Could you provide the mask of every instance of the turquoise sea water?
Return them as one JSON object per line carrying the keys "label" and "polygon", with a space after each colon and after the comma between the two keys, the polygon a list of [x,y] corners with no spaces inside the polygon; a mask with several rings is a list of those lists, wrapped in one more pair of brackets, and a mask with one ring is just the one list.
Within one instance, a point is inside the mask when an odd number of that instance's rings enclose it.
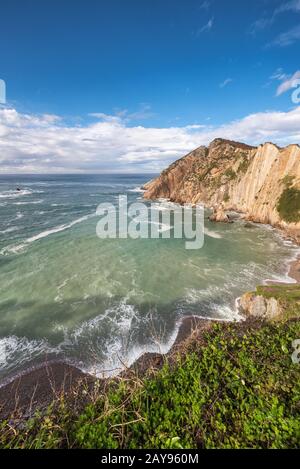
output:
{"label": "turquoise sea water", "polygon": [[[176,327],[182,317],[193,314],[210,318],[230,320],[236,318],[235,300],[240,294],[266,279],[286,280],[287,260],[295,255],[296,248],[282,240],[274,230],[256,225],[251,228],[242,221],[227,225],[206,221],[204,246],[201,250],[190,251],[185,249],[185,240],[171,239],[114,239],[100,240],[96,235],[97,217],[94,212],[100,202],[117,203],[118,194],[127,194],[129,203],[141,198],[140,186],[152,177],[148,175],[78,175],[74,176],[0,176],[0,379],[6,378],[48,359],[65,359],[87,371],[97,373],[122,367],[121,362],[129,364],[144,351],[166,351],[176,336]],[[173,206],[165,201],[159,201],[166,211]]]}

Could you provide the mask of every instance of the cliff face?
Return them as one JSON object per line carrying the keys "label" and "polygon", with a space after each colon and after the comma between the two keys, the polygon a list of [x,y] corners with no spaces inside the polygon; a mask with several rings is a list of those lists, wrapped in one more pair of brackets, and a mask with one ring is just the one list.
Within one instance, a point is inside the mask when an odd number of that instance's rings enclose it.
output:
{"label": "cliff face", "polygon": [[268,223],[282,228],[295,237],[300,237],[300,146],[292,145],[282,149],[271,143],[267,143],[258,147],[253,147],[239,143],[220,139],[216,139],[207,147],[200,147],[174,163],[168,168],[162,172],[158,178],[146,184],[144,197],[148,199],[166,198],[179,203],[201,203],[216,210],[235,211],[244,213],[247,219],[261,223]]}
{"label": "cliff face", "polygon": [[275,284],[273,285],[268,285],[258,286],[254,292],[245,293],[239,300],[239,309],[246,317],[257,317],[272,321],[275,320],[296,318],[300,317],[300,284]]}

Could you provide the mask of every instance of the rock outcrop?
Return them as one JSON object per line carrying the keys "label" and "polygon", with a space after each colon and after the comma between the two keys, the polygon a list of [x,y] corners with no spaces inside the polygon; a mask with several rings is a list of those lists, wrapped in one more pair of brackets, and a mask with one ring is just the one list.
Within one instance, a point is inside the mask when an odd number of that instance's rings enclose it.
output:
{"label": "rock outcrop", "polygon": [[273,320],[278,319],[282,316],[283,312],[282,308],[279,301],[273,297],[269,298],[265,298],[264,296],[253,293],[248,292],[241,297],[239,301],[239,306],[241,311],[246,317],[250,317],[259,318],[266,320]]}
{"label": "rock outcrop", "polygon": [[219,207],[215,209],[214,210],[210,217],[209,216],[210,221],[217,222],[230,223],[230,219],[228,215],[222,207]]}
{"label": "rock outcrop", "polygon": [[271,143],[267,143],[256,147],[221,139],[216,139],[207,147],[202,146],[175,162],[161,173],[159,177],[151,181],[144,186],[145,191],[144,197],[148,199],[167,198],[174,202],[195,204],[200,203],[215,210],[216,219],[227,221],[223,211],[235,211],[243,213],[246,219],[279,227],[283,229],[296,239],[300,239],[300,147],[296,144],[281,148]]}
{"label": "rock outcrop", "polygon": [[276,284],[269,284],[257,286],[256,291],[243,294],[239,301],[239,311],[247,317],[259,318],[270,321],[277,320],[286,320],[300,317],[300,283],[292,284],[278,283]]}

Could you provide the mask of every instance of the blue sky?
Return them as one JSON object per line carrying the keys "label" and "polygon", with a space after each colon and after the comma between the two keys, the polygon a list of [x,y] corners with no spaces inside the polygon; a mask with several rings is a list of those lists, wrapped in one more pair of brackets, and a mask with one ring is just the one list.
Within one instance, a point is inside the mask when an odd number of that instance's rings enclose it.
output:
{"label": "blue sky", "polygon": [[[245,134],[244,140],[258,144],[263,137],[285,143],[299,137],[295,129],[298,123],[297,107],[291,100],[292,78],[300,78],[300,0],[125,0],[42,0],[11,0],[1,4],[0,57],[0,78],[5,80],[7,88],[7,106],[0,109],[0,161],[3,171],[108,171],[110,166],[101,148],[109,146],[108,133],[116,138],[122,126],[123,136],[116,151],[109,156],[112,170],[119,168],[123,171],[158,170],[183,153],[203,143],[225,128],[224,136],[236,137],[232,130],[235,121],[239,124],[252,115],[269,114],[276,118],[276,125],[261,134],[257,130]],[[79,147],[71,146],[72,132],[79,128],[82,133]],[[12,135],[17,135],[23,134],[23,146],[18,142],[12,150]],[[165,132],[169,129],[175,145],[166,144]],[[95,155],[90,165],[82,144],[84,140],[87,144],[86,153]],[[291,129],[279,124],[289,120],[292,111],[293,125]],[[184,134],[176,145],[174,128]],[[60,147],[70,144],[69,160]],[[120,154],[121,147],[127,145],[128,137],[130,141],[124,155]],[[60,137],[59,142],[52,142],[56,130]],[[134,136],[141,142],[134,147]],[[237,138],[244,135],[241,130],[235,134]],[[69,161],[72,153],[75,161]],[[49,140],[48,149],[44,138]],[[135,132],[142,129],[137,137]]]}

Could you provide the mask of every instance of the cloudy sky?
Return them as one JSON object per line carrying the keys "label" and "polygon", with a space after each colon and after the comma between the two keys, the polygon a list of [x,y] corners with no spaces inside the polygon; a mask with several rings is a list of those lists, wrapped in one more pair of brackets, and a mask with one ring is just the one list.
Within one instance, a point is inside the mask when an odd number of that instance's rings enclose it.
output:
{"label": "cloudy sky", "polygon": [[10,0],[1,6],[0,52],[0,78],[6,82],[6,104],[0,104],[0,173],[147,172],[155,172],[189,151],[218,137],[229,138],[252,144],[273,141],[281,145],[300,142],[300,0],[257,0],[238,2],[234,0],[97,0],[42,0]]}

